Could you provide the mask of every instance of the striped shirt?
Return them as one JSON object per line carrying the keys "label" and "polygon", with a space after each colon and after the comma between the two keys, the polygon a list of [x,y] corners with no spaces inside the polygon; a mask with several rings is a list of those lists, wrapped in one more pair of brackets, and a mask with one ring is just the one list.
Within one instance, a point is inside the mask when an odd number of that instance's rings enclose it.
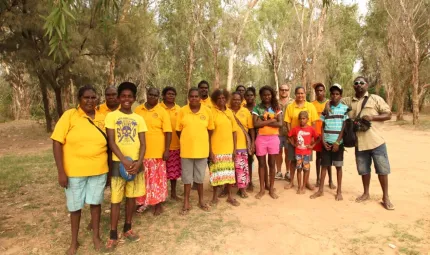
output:
{"label": "striped shirt", "polygon": [[325,116],[321,115],[320,119],[324,122],[324,141],[331,144],[337,141],[338,137],[341,132],[343,124],[346,119],[348,119],[348,114],[347,116],[348,107],[344,104],[340,103],[336,106],[330,105],[331,111]]}

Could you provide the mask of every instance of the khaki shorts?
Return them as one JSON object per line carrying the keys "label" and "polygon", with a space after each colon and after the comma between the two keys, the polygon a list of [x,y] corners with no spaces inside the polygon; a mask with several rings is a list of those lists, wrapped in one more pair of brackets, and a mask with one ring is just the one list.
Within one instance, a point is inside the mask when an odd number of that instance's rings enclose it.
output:
{"label": "khaki shorts", "polygon": [[119,203],[123,200],[124,196],[128,198],[134,198],[144,196],[146,192],[144,173],[140,171],[136,176],[134,180],[127,182],[124,178],[116,176],[112,176],[111,183],[111,203]]}
{"label": "khaki shorts", "polygon": [[197,159],[189,158],[181,158],[182,171],[182,175],[181,179],[184,184],[191,184],[194,182],[200,184],[202,184],[204,180],[206,168],[207,168],[207,158],[201,158]]}

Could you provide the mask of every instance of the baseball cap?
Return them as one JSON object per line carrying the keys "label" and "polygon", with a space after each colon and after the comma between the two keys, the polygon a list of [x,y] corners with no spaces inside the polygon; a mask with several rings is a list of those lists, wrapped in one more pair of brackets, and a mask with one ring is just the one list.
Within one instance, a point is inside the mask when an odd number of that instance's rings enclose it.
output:
{"label": "baseball cap", "polygon": [[342,86],[339,84],[335,83],[330,87],[330,91],[332,91],[333,88],[335,88],[341,91],[342,93],[343,91]]}

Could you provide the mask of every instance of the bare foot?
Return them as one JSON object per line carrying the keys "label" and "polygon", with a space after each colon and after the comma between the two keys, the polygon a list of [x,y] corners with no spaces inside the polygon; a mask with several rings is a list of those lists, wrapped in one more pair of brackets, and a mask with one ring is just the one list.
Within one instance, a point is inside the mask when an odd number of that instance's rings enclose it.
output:
{"label": "bare foot", "polygon": [[306,192],[306,190],[305,189],[301,189],[300,192],[300,194],[305,194]]}
{"label": "bare foot", "polygon": [[355,201],[358,203],[363,202],[370,199],[370,195],[368,194],[363,194],[362,196],[358,197]]}
{"label": "bare foot", "polygon": [[175,195],[171,195],[171,200],[178,201],[176,202],[182,201],[182,198],[178,197],[180,196]]}
{"label": "bare foot", "polygon": [[386,210],[393,210],[395,209],[394,205],[390,202],[389,198],[383,198],[383,201],[381,203]]}
{"label": "bare foot", "polygon": [[289,183],[285,185],[284,188],[285,189],[289,189],[294,188],[294,185],[291,183]]}
{"label": "bare foot", "polygon": [[257,199],[261,199],[265,194],[265,193],[264,189],[263,191],[261,191],[257,194],[256,194],[255,198]]}
{"label": "bare foot", "polygon": [[309,197],[312,199],[314,199],[320,197],[324,195],[324,192],[322,191],[318,191]]}
{"label": "bare foot", "polygon": [[226,189],[222,189],[222,190],[218,196],[218,198],[222,198],[227,197],[228,194],[227,193]]}
{"label": "bare foot", "polygon": [[70,246],[68,250],[66,252],[67,255],[73,255],[77,253],[77,250],[79,246],[79,243],[77,243],[75,244]]}
{"label": "bare foot", "polygon": [[219,201],[219,199],[217,198],[215,198],[211,200],[210,204],[213,205],[217,205]]}
{"label": "bare foot", "polygon": [[154,216],[159,216],[164,210],[161,204],[158,204],[154,206]]}
{"label": "bare foot", "polygon": [[251,183],[250,182],[246,190],[251,193],[254,191],[254,185]]}
{"label": "bare foot", "polygon": [[306,188],[312,191],[315,190],[315,186],[311,185],[309,182],[306,184]]}
{"label": "bare foot", "polygon": [[273,188],[269,193],[269,194],[273,199],[277,199],[280,197],[275,193],[276,189]]}
{"label": "bare foot", "polygon": [[240,204],[236,199],[230,198],[232,199],[227,199],[227,202],[232,205],[236,207],[240,205]]}
{"label": "bare foot", "polygon": [[297,190],[296,194],[300,194],[300,189],[297,189]]}
{"label": "bare foot", "polygon": [[100,250],[102,246],[102,242],[100,238],[95,238],[95,239],[93,238],[94,249],[97,251],[98,251]]}
{"label": "bare foot", "polygon": [[343,199],[343,197],[341,193],[337,193],[335,196],[335,200],[338,201],[344,200]]}
{"label": "bare foot", "polygon": [[320,180],[317,180],[316,182],[316,186],[318,186],[319,188],[320,184]]}
{"label": "bare foot", "polygon": [[330,182],[329,184],[329,188],[332,189],[336,189],[337,187],[332,183],[334,182]]}

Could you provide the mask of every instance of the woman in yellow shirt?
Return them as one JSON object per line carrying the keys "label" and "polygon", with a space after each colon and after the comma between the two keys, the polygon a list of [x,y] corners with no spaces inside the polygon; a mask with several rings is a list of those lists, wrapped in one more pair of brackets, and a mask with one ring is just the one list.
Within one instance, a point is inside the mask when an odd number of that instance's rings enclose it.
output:
{"label": "woman in yellow shirt", "polygon": [[147,102],[135,109],[135,113],[143,117],[148,128],[148,132],[145,136],[146,143],[148,146],[145,152],[144,160],[146,187],[146,195],[143,196],[136,199],[137,205],[141,206],[136,210],[141,213],[145,207],[149,205],[154,206],[153,214],[156,216],[162,213],[161,203],[165,201],[168,195],[167,183],[166,162],[169,157],[169,150],[171,141],[172,129],[170,118],[167,112],[158,102],[160,94],[159,90],[155,88],[150,88],[147,93]]}
{"label": "woman in yellow shirt", "polygon": [[[170,180],[171,188],[171,193],[170,197],[174,200],[178,201],[179,199],[176,192],[176,185],[177,181],[181,176],[182,167],[181,169],[180,147],[179,138],[176,132],[173,132],[169,150],[169,159],[166,161],[167,179]],[[162,97],[163,101],[159,104],[169,113],[172,131],[174,131],[176,127],[176,121],[181,107],[175,103],[175,99],[177,94],[175,87],[166,86],[162,91]]]}
{"label": "woman in yellow shirt", "polygon": [[[286,123],[287,131],[288,132],[295,127],[299,125],[299,114],[302,110],[308,112],[308,116],[309,116],[307,125],[311,126],[315,129],[315,123],[319,118],[318,114],[314,105],[306,101],[306,93],[304,87],[299,86],[295,88],[295,101],[288,105],[284,114],[284,122]],[[291,143],[288,143],[288,160],[290,160],[290,178],[291,182],[284,187],[287,189],[294,187],[294,178],[296,166],[295,149]],[[309,182],[305,185],[309,189],[313,191],[314,187]],[[312,161],[312,154],[311,159]]]}
{"label": "woman in yellow shirt", "polygon": [[[231,109],[234,115],[236,121],[239,127],[236,133],[237,139],[235,162],[236,183],[239,190],[239,195],[243,198],[247,198],[248,196],[246,192],[246,189],[250,181],[248,160],[248,156],[253,155],[254,149],[255,132],[252,118],[251,114],[247,108],[241,106],[242,98],[241,94],[239,92],[235,92],[232,94],[231,105]],[[248,155],[248,150],[250,152]]]}
{"label": "woman in yellow shirt", "polygon": [[87,85],[79,89],[78,93],[79,107],[68,110],[63,114],[57,123],[51,138],[53,141],[53,151],[58,173],[58,180],[61,187],[65,188],[67,207],[70,212],[72,236],[71,245],[65,254],[75,254],[78,248],[78,236],[81,214],[81,210],[86,202],[90,206],[92,227],[93,243],[96,250],[100,249],[102,244],[99,233],[101,206],[105,186],[107,177],[108,167],[107,142],[104,125],[105,116],[95,110],[97,97],[95,89],[91,86]]}
{"label": "woman in yellow shirt", "polygon": [[228,91],[216,89],[212,94],[211,99],[213,104],[212,111],[214,126],[215,127],[211,139],[210,157],[211,161],[209,165],[210,182],[213,187],[213,195],[212,204],[218,204],[218,199],[217,188],[220,186],[225,185],[227,193],[227,202],[234,206],[240,206],[239,202],[231,196],[231,186],[236,183],[235,176],[235,170],[233,158],[236,153],[236,132],[238,128],[232,111],[226,107],[226,105],[229,95]]}

